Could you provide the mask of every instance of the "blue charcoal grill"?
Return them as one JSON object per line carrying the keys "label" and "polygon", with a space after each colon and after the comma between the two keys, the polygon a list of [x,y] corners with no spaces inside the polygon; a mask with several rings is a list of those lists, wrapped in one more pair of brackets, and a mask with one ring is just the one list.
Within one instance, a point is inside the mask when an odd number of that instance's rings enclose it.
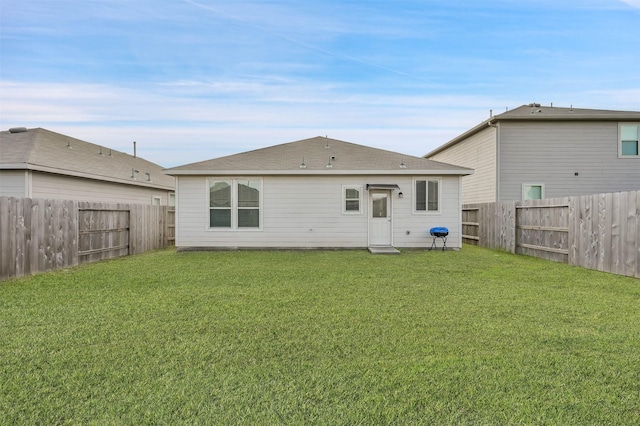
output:
{"label": "blue charcoal grill", "polygon": [[446,240],[449,232],[447,227],[434,227],[430,229],[430,234],[433,238],[433,241],[430,250],[434,249],[432,248],[437,248],[436,242],[439,237],[442,241],[443,243],[442,250],[444,251],[446,247]]}

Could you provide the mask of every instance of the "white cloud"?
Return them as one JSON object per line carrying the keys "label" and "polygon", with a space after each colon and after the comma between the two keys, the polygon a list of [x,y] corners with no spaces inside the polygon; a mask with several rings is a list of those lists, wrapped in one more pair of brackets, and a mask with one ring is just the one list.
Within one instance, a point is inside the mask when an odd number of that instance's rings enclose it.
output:
{"label": "white cloud", "polygon": [[496,114],[529,102],[586,108],[640,110],[640,89],[588,90],[577,93],[538,93],[534,90],[505,96],[489,95],[443,95],[417,92],[413,93],[363,94],[351,93],[338,85],[255,79],[206,82],[188,80],[133,88],[100,84],[1,82],[0,128],[5,129],[16,126],[41,127],[129,153],[133,139],[139,142],[140,156],[167,167],[198,161],[290,141],[321,135],[414,155],[422,155],[488,118],[490,108]]}
{"label": "white cloud", "polygon": [[640,0],[619,0],[634,8],[636,8],[640,9]]}
{"label": "white cloud", "polygon": [[4,129],[15,126],[42,127],[119,150],[127,150],[134,139],[150,152],[145,158],[163,165],[174,165],[201,160],[318,135],[324,135],[415,155],[423,154],[488,116],[487,106],[491,100],[473,96],[449,97],[380,95],[329,95],[308,87],[292,87],[286,96],[275,90],[259,86],[243,87],[246,91],[245,101],[212,97],[185,95],[173,90],[165,91],[146,88],[134,89],[102,85],[1,82],[3,101],[0,107],[1,125]]}

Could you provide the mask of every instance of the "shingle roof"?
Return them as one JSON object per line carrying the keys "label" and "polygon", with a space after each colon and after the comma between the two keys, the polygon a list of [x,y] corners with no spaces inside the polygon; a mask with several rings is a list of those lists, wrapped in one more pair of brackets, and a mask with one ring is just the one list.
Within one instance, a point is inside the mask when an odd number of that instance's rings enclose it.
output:
{"label": "shingle roof", "polygon": [[640,112],[636,111],[624,111],[608,110],[586,109],[558,107],[544,106],[537,104],[531,104],[527,105],[523,105],[517,108],[495,116],[492,121],[509,120],[537,120],[586,121],[594,120],[599,121],[610,121],[640,120]]}
{"label": "shingle roof", "polygon": [[[0,132],[0,169],[27,169],[100,180],[154,188],[175,189],[175,178],[165,175],[162,167],[147,160],[104,147],[40,128],[35,128],[15,133],[7,131]],[[138,174],[134,172],[135,178],[131,178],[133,170],[139,170]]]}
{"label": "shingle roof", "polygon": [[560,107],[544,106],[537,104],[528,104],[492,117],[484,121],[428,153],[423,156],[427,158],[436,154],[454,145],[472,135],[500,121],[536,121],[540,122],[547,121],[622,121],[620,122],[640,121],[640,111],[628,111],[606,110],[570,108]]}
{"label": "shingle roof", "polygon": [[209,160],[175,167],[165,172],[172,175],[195,174],[360,174],[368,173],[385,174],[394,174],[431,173],[464,175],[473,173],[470,169],[403,154],[319,136],[313,138],[292,142]]}

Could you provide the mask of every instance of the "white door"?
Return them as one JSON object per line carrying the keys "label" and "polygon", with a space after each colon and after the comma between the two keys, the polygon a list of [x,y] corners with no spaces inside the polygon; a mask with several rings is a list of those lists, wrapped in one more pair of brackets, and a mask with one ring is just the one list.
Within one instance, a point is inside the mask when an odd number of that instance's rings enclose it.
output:
{"label": "white door", "polygon": [[369,245],[374,246],[391,246],[391,199],[389,191],[370,191],[370,198],[369,229]]}

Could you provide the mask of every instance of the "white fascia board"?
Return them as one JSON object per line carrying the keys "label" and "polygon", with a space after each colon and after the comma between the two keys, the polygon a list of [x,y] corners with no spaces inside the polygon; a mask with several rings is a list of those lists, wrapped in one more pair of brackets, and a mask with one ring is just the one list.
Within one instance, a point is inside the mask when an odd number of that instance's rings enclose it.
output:
{"label": "white fascia board", "polygon": [[0,170],[24,170],[29,169],[29,165],[26,163],[2,163],[4,164],[0,164]]}
{"label": "white fascia board", "polygon": [[456,170],[438,169],[414,169],[392,170],[301,170],[173,170],[175,171],[167,170],[165,174],[178,176],[179,175],[189,175],[193,176],[198,175],[220,176],[225,175],[247,176],[254,175],[258,176],[273,175],[405,175],[409,176],[420,175],[470,175],[475,172],[471,169]]}
{"label": "white fascia board", "polygon": [[142,187],[167,190],[173,191],[175,188],[171,186],[157,184],[133,180],[134,179],[120,179],[106,176],[91,174],[64,169],[62,169],[25,163],[16,163],[12,164],[2,164],[0,169],[25,170],[29,170],[49,173],[67,176],[77,177],[101,181],[125,184]]}

